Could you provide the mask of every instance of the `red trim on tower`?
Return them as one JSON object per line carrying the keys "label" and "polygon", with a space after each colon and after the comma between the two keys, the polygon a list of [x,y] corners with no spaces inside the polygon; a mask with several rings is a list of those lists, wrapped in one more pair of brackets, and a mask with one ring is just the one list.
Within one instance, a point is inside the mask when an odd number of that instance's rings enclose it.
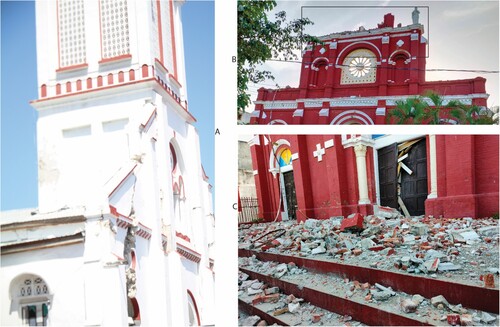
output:
{"label": "red trim on tower", "polygon": [[164,70],[164,73],[168,73],[169,72],[168,70],[158,58],[155,58],[155,63],[159,65],[162,70]]}
{"label": "red trim on tower", "polygon": [[[65,67],[61,67],[57,69],[56,68],[56,73],[59,73],[72,71],[84,69],[88,68],[88,64],[86,63],[82,63],[84,64],[79,64]],[[60,67],[60,64],[59,65]]]}
{"label": "red trim on tower", "polygon": [[188,236],[181,233],[177,231],[176,232],[176,237],[178,237],[190,243],[190,238]]}
{"label": "red trim on tower", "polygon": [[199,314],[196,302],[194,296],[190,290],[188,288],[187,292],[189,296],[190,296],[194,306],[196,312],[196,316],[198,324],[198,326],[201,326],[201,323]]}
{"label": "red trim on tower", "polygon": [[132,173],[137,166],[137,164],[133,166],[127,174],[117,185],[110,193],[108,196],[109,199],[114,193],[123,183]]}
{"label": "red trim on tower", "polygon": [[170,11],[170,18],[171,32],[172,46],[173,58],[173,62],[174,76],[177,77],[177,66],[176,55],[175,36],[174,26],[173,13],[173,1],[171,0],[169,1]]}
{"label": "red trim on tower", "polygon": [[[117,62],[131,59],[133,55],[129,54],[123,54],[125,55],[121,55],[109,58],[105,58],[101,59],[98,63],[100,64],[104,64]],[[101,56],[102,58],[102,54],[101,52]],[[101,51],[102,53],[102,48]]]}
{"label": "red trim on tower", "polygon": [[160,55],[160,61],[162,64],[164,60],[163,49],[162,29],[161,19],[161,15],[160,0],[156,0],[157,10],[157,14],[158,20],[157,18],[158,28],[158,35]]}

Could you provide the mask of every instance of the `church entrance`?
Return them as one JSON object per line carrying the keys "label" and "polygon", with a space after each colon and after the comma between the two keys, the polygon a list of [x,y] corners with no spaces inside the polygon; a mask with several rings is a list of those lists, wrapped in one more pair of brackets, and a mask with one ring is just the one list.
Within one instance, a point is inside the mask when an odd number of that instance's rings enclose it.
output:
{"label": "church entrance", "polygon": [[416,216],[425,214],[425,201],[428,195],[427,182],[427,163],[426,142],[425,138],[421,138],[400,143],[394,143],[378,150],[378,165],[380,200],[380,205],[399,209],[403,214],[407,215]]}
{"label": "church entrance", "polygon": [[295,186],[294,179],[293,170],[288,171],[282,174],[284,190],[283,197],[284,210],[287,216],[288,220],[292,219],[295,220],[296,218],[296,211],[297,203]]}

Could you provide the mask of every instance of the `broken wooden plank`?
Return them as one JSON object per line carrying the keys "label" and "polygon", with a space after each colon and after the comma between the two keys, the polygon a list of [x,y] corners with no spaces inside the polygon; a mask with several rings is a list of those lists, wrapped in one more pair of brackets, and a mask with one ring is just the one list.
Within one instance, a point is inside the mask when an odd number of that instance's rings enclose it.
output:
{"label": "broken wooden plank", "polygon": [[402,168],[410,175],[412,175],[413,171],[402,162],[399,163],[401,167]]}
{"label": "broken wooden plank", "polygon": [[408,157],[408,153],[407,153],[403,155],[398,158],[398,162],[400,162],[407,158]]}
{"label": "broken wooden plank", "polygon": [[399,195],[398,197],[398,203],[403,211],[403,212],[405,215],[405,217],[409,218],[410,216],[409,212],[406,207],[403,201]]}

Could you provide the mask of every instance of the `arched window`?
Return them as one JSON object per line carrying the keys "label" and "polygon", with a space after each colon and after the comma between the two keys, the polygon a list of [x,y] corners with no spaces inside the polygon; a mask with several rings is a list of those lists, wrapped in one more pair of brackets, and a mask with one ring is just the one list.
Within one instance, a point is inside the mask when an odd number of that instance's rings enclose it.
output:
{"label": "arched window", "polygon": [[316,59],[311,66],[312,73],[311,76],[310,86],[322,88],[324,87],[327,81],[328,59],[322,57]]}
{"label": "arched window", "polygon": [[349,53],[344,59],[342,63],[342,71],[341,84],[351,84],[374,83],[376,80],[376,55],[371,51],[367,49],[358,49]]}
{"label": "arched window", "polygon": [[12,281],[10,290],[13,309],[18,311],[23,325],[36,326],[47,326],[49,309],[52,296],[50,294],[48,285],[41,277],[31,274],[29,275],[23,275],[16,278]]}
{"label": "arched window", "polygon": [[396,84],[402,84],[406,82],[409,77],[410,73],[409,69],[410,55],[407,51],[398,51],[393,53],[389,59],[388,63],[394,67],[390,72],[390,79]]}
{"label": "arched window", "polygon": [[279,152],[278,161],[278,163],[280,167],[284,167],[290,165],[292,160],[292,154],[289,148],[284,148],[283,150]]}

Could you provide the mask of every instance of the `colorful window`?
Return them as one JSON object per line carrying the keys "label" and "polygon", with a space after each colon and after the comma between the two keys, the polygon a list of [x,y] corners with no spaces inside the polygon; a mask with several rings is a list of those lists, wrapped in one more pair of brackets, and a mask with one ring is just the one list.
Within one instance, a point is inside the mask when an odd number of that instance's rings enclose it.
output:
{"label": "colorful window", "polygon": [[290,165],[292,160],[292,155],[290,149],[287,148],[282,151],[281,151],[279,156],[278,159],[279,166],[282,167]]}

